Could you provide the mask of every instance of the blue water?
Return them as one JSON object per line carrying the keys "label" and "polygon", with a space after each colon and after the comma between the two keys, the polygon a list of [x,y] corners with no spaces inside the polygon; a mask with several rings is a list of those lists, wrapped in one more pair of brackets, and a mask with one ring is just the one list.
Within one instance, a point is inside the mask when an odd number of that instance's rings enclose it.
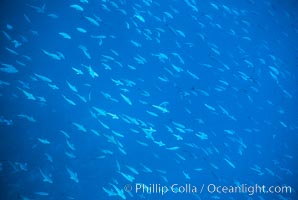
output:
{"label": "blue water", "polygon": [[[0,5],[1,39],[0,70],[0,199],[36,200],[41,199],[95,199],[293,199],[297,199],[298,177],[297,164],[298,125],[297,56],[298,50],[297,1],[268,0],[216,1],[177,0],[169,1],[84,0],[58,1],[33,0],[19,1],[2,0]],[[267,187],[265,192],[253,191],[232,192],[231,188],[239,186],[253,188],[256,184]],[[143,184],[147,186],[157,186],[158,191],[138,189]],[[170,189],[173,184],[181,186],[180,191]],[[290,192],[278,190],[286,186],[290,187]],[[271,185],[276,191],[265,193]],[[224,193],[223,186],[231,189]],[[218,192],[211,190],[216,184]],[[182,191],[190,186],[191,190]],[[167,193],[162,194],[167,187]]]}

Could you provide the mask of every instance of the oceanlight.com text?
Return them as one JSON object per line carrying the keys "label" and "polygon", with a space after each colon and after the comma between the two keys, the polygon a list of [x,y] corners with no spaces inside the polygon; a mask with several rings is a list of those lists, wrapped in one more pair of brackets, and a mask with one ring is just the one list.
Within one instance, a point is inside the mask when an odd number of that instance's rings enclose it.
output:
{"label": "oceanlight.com text", "polygon": [[198,185],[192,184],[176,184],[176,183],[168,185],[158,184],[149,184],[138,183],[134,184],[128,184],[123,187],[126,192],[130,192],[138,194],[155,194],[163,196],[169,193],[178,194],[200,194],[204,193],[217,194],[247,194],[251,196],[257,194],[290,194],[294,191],[291,186],[284,185],[280,186],[274,185],[276,186],[268,186],[256,184],[252,185],[243,184],[235,186],[229,185],[205,184]]}

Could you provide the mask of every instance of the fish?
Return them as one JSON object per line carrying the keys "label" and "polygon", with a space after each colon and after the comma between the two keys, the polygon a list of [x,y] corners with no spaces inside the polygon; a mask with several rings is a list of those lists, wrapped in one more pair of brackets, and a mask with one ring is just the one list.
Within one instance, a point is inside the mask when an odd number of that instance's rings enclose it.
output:
{"label": "fish", "polygon": [[21,118],[25,119],[31,122],[36,122],[36,119],[34,117],[24,114],[19,114],[17,115],[20,119]]}
{"label": "fish", "polygon": [[63,95],[62,94],[63,99],[68,103],[71,105],[75,106],[77,104],[72,100],[70,99]]}
{"label": "fish", "polygon": [[62,32],[57,33],[65,39],[71,39],[71,37],[68,33]]}
{"label": "fish", "polygon": [[43,144],[50,144],[50,141],[46,139],[37,138],[39,139],[37,140]]}
{"label": "fish", "polygon": [[47,51],[43,49],[42,48],[42,52],[46,55],[55,60],[60,60],[64,59],[64,58],[63,54],[59,52],[53,53]]}
{"label": "fish", "polygon": [[78,11],[84,11],[84,8],[79,5],[75,4],[71,4],[73,5],[68,6]]}
{"label": "fish", "polygon": [[224,158],[224,159],[232,168],[236,168],[234,164],[230,161],[228,159]]}
{"label": "fish", "polygon": [[43,182],[46,182],[52,184],[53,182],[52,177],[51,179],[51,174],[46,174],[40,169],[39,168],[40,173],[43,178]]}
{"label": "fish", "polygon": [[35,9],[37,13],[41,13],[41,14],[45,13],[46,4],[43,4],[43,5],[39,7],[40,6],[29,5],[31,4],[25,4],[28,6],[34,9],[34,11]]}
{"label": "fish", "polygon": [[90,17],[86,16],[83,17],[93,25],[97,26],[98,28],[99,24],[98,21]]}
{"label": "fish", "polygon": [[122,175],[126,180],[132,183],[135,179],[136,178],[130,175],[125,173],[124,173],[120,171],[117,172]]}
{"label": "fish", "polygon": [[92,78],[99,77],[99,75],[93,70],[91,66],[87,66],[82,64],[82,66],[86,68],[88,70],[89,74]]}
{"label": "fish", "polygon": [[82,50],[85,56],[89,59],[91,59],[91,56],[89,52],[88,51],[87,47],[82,45],[79,45],[78,48]]}
{"label": "fish", "polygon": [[156,108],[156,109],[161,111],[163,113],[169,113],[169,110],[166,108],[165,107],[166,104],[168,104],[168,102],[164,102],[164,103],[159,104],[161,105],[152,105],[152,107]]}
{"label": "fish", "polygon": [[79,182],[78,176],[76,172],[74,172],[68,168],[66,166],[66,169],[70,177],[70,179],[76,183],[80,183]]}
{"label": "fish", "polygon": [[120,93],[120,95],[123,99],[128,105],[132,105],[132,103],[130,99],[126,96]]}
{"label": "fish", "polygon": [[36,99],[33,94],[30,93],[18,87],[17,88],[23,92],[27,98],[28,100],[32,100],[35,101]]}
{"label": "fish", "polygon": [[180,147],[176,146],[172,147],[168,147],[165,149],[170,150],[171,150],[171,151],[180,149]]}
{"label": "fish", "polygon": [[78,92],[77,88],[73,85],[71,84],[67,81],[66,82],[67,84],[72,91],[76,93]]}
{"label": "fish", "polygon": [[87,132],[87,129],[82,125],[78,123],[73,122],[72,125],[74,125],[78,130],[83,132]]}
{"label": "fish", "polygon": [[0,65],[5,66],[0,68],[0,72],[4,72],[8,74],[14,74],[19,72],[19,70],[17,68],[10,64],[5,64],[3,63]]}
{"label": "fish", "polygon": [[84,73],[79,69],[72,67],[72,68],[76,73],[78,75],[83,75]]}
{"label": "fish", "polygon": [[38,74],[34,73],[35,76],[41,80],[48,83],[52,83],[52,80],[49,78],[43,75]]}
{"label": "fish", "polygon": [[77,27],[76,30],[81,33],[87,33],[87,30],[83,28],[79,27]]}
{"label": "fish", "polygon": [[44,196],[49,196],[49,193],[48,192],[44,192],[40,191],[38,192],[34,192],[35,195]]}
{"label": "fish", "polygon": [[214,107],[207,104],[204,104],[205,107],[212,111],[216,111],[216,109]]}

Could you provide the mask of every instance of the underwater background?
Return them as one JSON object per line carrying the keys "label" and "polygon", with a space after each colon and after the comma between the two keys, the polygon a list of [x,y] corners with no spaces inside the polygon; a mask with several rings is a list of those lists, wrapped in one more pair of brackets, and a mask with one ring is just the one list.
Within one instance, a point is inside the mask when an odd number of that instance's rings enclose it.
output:
{"label": "underwater background", "polygon": [[[83,200],[116,199],[234,199],[298,199],[298,164],[297,160],[298,132],[297,87],[298,31],[297,20],[298,2],[294,0],[270,0],[264,1],[250,0],[230,1],[166,0],[162,1],[148,0],[139,1],[127,0],[1,0],[0,9],[0,106],[0,199],[6,200],[73,199]],[[266,187],[265,193],[252,188],[257,185]],[[243,189],[237,192],[234,187]]]}

